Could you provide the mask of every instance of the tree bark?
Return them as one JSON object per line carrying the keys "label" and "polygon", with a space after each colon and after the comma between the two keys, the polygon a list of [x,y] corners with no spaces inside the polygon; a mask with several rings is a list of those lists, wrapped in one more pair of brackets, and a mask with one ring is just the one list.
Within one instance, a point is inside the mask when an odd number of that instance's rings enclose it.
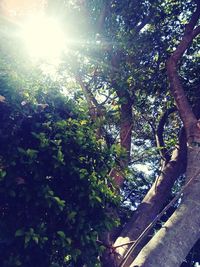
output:
{"label": "tree bark", "polygon": [[[187,189],[187,193],[182,203],[179,208],[169,220],[166,224],[166,228],[161,229],[155,237],[145,247],[138,256],[135,261],[131,264],[131,262],[135,256],[144,244],[140,244],[134,251],[136,254],[126,259],[126,253],[131,245],[119,246],[121,245],[137,239],[138,237],[148,224],[152,221],[164,204],[163,199],[163,195],[169,196],[169,192],[171,191],[172,184],[169,178],[172,178],[170,174],[177,174],[177,172],[172,172],[174,161],[169,161],[166,166],[165,175],[164,175],[162,174],[153,186],[145,198],[142,204],[138,210],[130,222],[123,231],[120,237],[118,238],[113,247],[117,247],[114,252],[118,254],[118,266],[155,266],[166,266],[171,267],[180,265],[180,264],[189,251],[192,245],[196,242],[199,237],[199,226],[198,222],[200,219],[197,215],[197,220],[192,220],[192,212],[197,211],[199,215],[199,206],[197,205],[193,208],[190,201],[199,201],[198,196],[195,197],[195,184],[193,180]],[[199,18],[200,6],[197,1],[198,6],[186,28],[186,30],[182,40],[177,48],[170,58],[167,63],[168,76],[170,81],[171,89],[175,99],[178,111],[186,129],[188,139],[190,146],[188,159],[199,159],[198,145],[200,139],[199,124],[190,106],[186,97],[179,78],[177,68],[177,63],[191,43],[193,39],[200,31],[199,27],[194,28]],[[190,160],[189,162],[193,169],[198,166]],[[167,254],[165,251],[165,247],[163,240],[167,242]],[[191,222],[192,228],[188,231],[188,222]],[[172,242],[175,253],[170,249],[171,243]],[[184,234],[188,232],[186,241],[184,238]],[[119,263],[123,257],[127,260]],[[191,179],[191,175],[189,175],[187,170],[188,179]],[[169,189],[169,191],[162,190],[165,188]],[[134,228],[133,220],[136,224]],[[168,261],[164,258],[168,256]],[[196,175],[198,176],[200,181],[200,175]],[[169,255],[174,259],[170,259]],[[169,179],[164,179],[165,176]],[[141,215],[138,216],[137,212]],[[165,262],[163,264],[163,258]],[[180,228],[182,227],[184,231]],[[155,257],[155,259],[150,258]]]}
{"label": "tree bark", "polygon": [[120,142],[121,146],[126,152],[126,154],[124,160],[121,160],[120,164],[122,168],[127,167],[130,160],[131,140],[132,133],[133,123],[132,109],[133,101],[128,93],[124,92],[118,92],[117,90],[117,94],[119,98],[119,99],[123,99],[120,110]]}
{"label": "tree bark", "polygon": [[200,28],[199,26],[195,28],[195,26],[199,19],[200,15],[200,3],[198,0],[197,2],[197,7],[191,18],[189,23],[186,26],[184,35],[182,39],[176,49],[170,57],[167,62],[167,72],[170,83],[171,89],[171,91],[174,97],[176,104],[178,110],[181,118],[184,124],[187,135],[189,138],[189,132],[192,132],[191,126],[196,123],[196,118],[193,112],[186,96],[180,80],[179,78],[178,69],[177,65],[181,58],[185,52],[189,47],[191,44],[193,40],[200,32]]}
{"label": "tree bark", "polygon": [[187,167],[187,177],[188,185],[184,191],[184,195],[181,203],[179,207],[157,233],[141,251],[137,257],[130,266],[133,267],[149,267],[151,266],[176,267],[180,265],[192,247],[200,237],[200,199],[199,195],[200,185],[200,168],[199,164],[200,156],[200,124],[193,112],[186,97],[178,75],[177,64],[186,50],[200,31],[200,26],[194,28],[200,16],[200,4],[197,0],[197,9],[193,14],[190,21],[186,27],[184,35],[180,43],[167,62],[167,70],[172,93],[175,99],[176,105],[185,128],[188,146]]}
{"label": "tree bark", "polygon": [[200,237],[200,194],[199,196],[200,188],[200,168],[199,164],[200,158],[200,147],[196,146],[190,146],[188,149],[188,157],[187,180],[191,181],[185,190],[183,199],[181,204],[171,217],[143,249],[135,260],[130,266],[133,267],[153,267],[157,266],[168,267],[175,267],[180,266],[183,261],[187,255],[189,251]]}
{"label": "tree bark", "polygon": [[[170,161],[166,165],[163,170],[161,174],[156,180],[138,208],[115,242],[113,248],[130,242],[138,239],[138,238],[145,229],[157,215],[163,207],[170,195],[172,187],[177,178],[185,171],[186,163],[186,147],[185,138],[182,133],[180,143],[180,148],[177,146],[173,152]],[[131,243],[120,247],[116,248],[116,260],[118,264],[122,264],[123,259],[126,254],[129,250],[132,245]],[[131,254],[127,261],[122,265],[128,267],[148,240],[144,239],[134,250]]]}

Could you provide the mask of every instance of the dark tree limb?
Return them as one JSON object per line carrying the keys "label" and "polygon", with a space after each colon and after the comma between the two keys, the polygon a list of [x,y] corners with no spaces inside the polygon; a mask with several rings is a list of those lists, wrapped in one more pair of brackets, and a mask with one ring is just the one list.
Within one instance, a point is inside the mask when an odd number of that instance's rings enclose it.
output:
{"label": "dark tree limb", "polygon": [[80,76],[81,75],[76,75],[75,77],[78,84],[80,85],[86,100],[88,105],[89,113],[92,119],[95,121],[98,115],[102,114],[103,112],[100,105],[94,96],[91,91],[88,87],[86,84],[85,86],[85,84]]}
{"label": "dark tree limb", "polygon": [[193,14],[190,21],[187,25],[185,29],[184,35],[180,43],[170,57],[167,62],[167,71],[172,93],[175,99],[176,105],[179,112],[181,118],[184,124],[187,134],[188,138],[190,135],[190,129],[192,125],[196,123],[196,118],[193,112],[186,96],[182,85],[179,78],[178,69],[177,71],[178,66],[177,66],[180,60],[185,52],[189,47],[191,44],[193,40],[200,32],[200,26],[194,28],[197,23],[200,16],[200,3],[199,1],[196,10]]}
{"label": "dark tree limb", "polygon": [[162,115],[157,128],[156,133],[156,144],[158,149],[159,147],[159,151],[162,158],[166,163],[170,160],[170,156],[166,148],[165,149],[165,144],[163,136],[164,131],[164,127],[169,116],[169,115],[177,110],[175,107],[173,107],[171,108],[166,110],[163,115]]}
{"label": "dark tree limb", "polygon": [[108,2],[110,1],[106,0],[105,1],[102,8],[97,24],[97,30],[98,32],[102,32],[105,21],[109,8]]}
{"label": "dark tree limb", "polygon": [[183,190],[185,191],[182,200],[182,202],[178,208],[164,225],[141,251],[135,260],[127,266],[148,266],[146,267],[159,265],[166,266],[179,266],[184,259],[191,248],[199,237],[199,183],[200,179],[199,158],[200,153],[199,148],[199,144],[197,147],[194,143],[200,144],[200,127],[196,117],[188,101],[179,78],[178,70],[178,64],[183,55],[199,32],[199,26],[195,28],[200,16],[200,2],[196,0],[197,7],[185,29],[184,35],[178,46],[167,62],[167,71],[172,93],[175,99],[176,105],[185,128],[186,132],[188,145],[187,150],[187,182],[190,184]]}
{"label": "dark tree limb", "polygon": [[[135,212],[129,222],[125,226],[117,240],[115,241],[114,246],[119,246],[119,245],[133,240],[137,240],[146,227],[150,224],[164,206],[171,193],[171,190],[174,183],[181,174],[185,172],[186,166],[186,143],[184,131],[181,131],[179,139],[179,145],[177,145],[173,152],[170,160],[163,169],[162,173],[160,175],[156,180]],[[147,240],[145,239],[139,244],[137,246],[129,257],[129,258],[125,266],[128,267],[144,245],[146,244]],[[115,250],[118,253],[116,261],[121,262],[124,256],[130,248],[131,244],[121,247]]]}

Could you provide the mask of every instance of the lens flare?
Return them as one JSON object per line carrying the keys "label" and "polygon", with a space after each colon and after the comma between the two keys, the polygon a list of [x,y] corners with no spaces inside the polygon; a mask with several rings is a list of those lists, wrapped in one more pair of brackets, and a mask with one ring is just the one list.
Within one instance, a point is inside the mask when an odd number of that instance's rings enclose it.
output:
{"label": "lens flare", "polygon": [[46,17],[43,15],[39,16],[33,16],[23,23],[21,29],[21,35],[24,41],[25,46],[32,59],[37,60],[43,59],[47,61],[54,61],[59,60],[63,51],[65,47],[65,35],[61,28],[59,24],[55,19]]}

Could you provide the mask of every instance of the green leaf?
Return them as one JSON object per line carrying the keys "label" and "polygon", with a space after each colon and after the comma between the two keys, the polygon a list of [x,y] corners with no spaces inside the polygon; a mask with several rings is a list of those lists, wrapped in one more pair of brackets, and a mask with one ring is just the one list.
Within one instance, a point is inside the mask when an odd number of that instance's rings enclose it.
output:
{"label": "green leaf", "polygon": [[80,125],[86,125],[87,123],[87,121],[85,120],[81,120],[80,123]]}
{"label": "green leaf", "polygon": [[64,232],[62,231],[57,231],[57,233],[60,237],[64,239],[66,237]]}
{"label": "green leaf", "polygon": [[34,229],[31,227],[29,230],[29,232],[31,235],[34,234]]}
{"label": "green leaf", "polygon": [[28,155],[31,159],[35,159],[37,156],[38,151],[33,149],[27,149],[26,153],[27,151],[27,157]]}
{"label": "green leaf", "polygon": [[85,169],[80,169],[79,174],[80,172],[80,179],[81,179],[85,178],[88,174],[88,171]]}
{"label": "green leaf", "polygon": [[26,154],[26,152],[23,148],[19,147],[16,149],[22,154]]}
{"label": "green leaf", "polygon": [[71,238],[66,238],[66,242],[67,241],[70,246],[72,242]]}
{"label": "green leaf", "polygon": [[58,150],[58,153],[57,158],[59,162],[63,163],[64,162],[64,158],[63,154],[61,150]]}
{"label": "green leaf", "polygon": [[23,229],[18,229],[15,233],[15,237],[25,236],[24,235],[25,233]]}
{"label": "green leaf", "polygon": [[95,199],[100,203],[102,203],[102,200],[99,196],[95,196]]}
{"label": "green leaf", "polygon": [[68,214],[68,218],[69,220],[73,220],[77,214],[77,212],[73,211],[72,212]]}
{"label": "green leaf", "polygon": [[59,197],[52,197],[56,202],[58,205],[61,211],[62,209],[63,211],[63,209],[65,206],[65,201],[60,199]]}
{"label": "green leaf", "polygon": [[5,171],[1,169],[0,170],[0,181],[2,181],[6,175],[6,171]]}
{"label": "green leaf", "polygon": [[36,235],[31,238],[35,241],[36,244],[40,243],[39,242],[39,237]]}
{"label": "green leaf", "polygon": [[31,239],[31,235],[30,234],[26,234],[24,242],[25,244],[25,246],[26,248]]}

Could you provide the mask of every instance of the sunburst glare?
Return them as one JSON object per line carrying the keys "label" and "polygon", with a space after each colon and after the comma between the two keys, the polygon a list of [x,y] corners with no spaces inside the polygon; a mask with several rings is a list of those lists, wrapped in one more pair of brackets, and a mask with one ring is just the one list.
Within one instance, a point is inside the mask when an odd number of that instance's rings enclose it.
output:
{"label": "sunburst glare", "polygon": [[42,59],[48,62],[53,64],[57,62],[61,56],[62,52],[64,51],[65,45],[65,35],[61,28],[61,25],[55,19],[47,17],[44,15],[36,15],[31,17],[26,21],[22,23],[21,30],[21,38],[22,36],[27,51],[30,55],[33,60],[38,60]]}

